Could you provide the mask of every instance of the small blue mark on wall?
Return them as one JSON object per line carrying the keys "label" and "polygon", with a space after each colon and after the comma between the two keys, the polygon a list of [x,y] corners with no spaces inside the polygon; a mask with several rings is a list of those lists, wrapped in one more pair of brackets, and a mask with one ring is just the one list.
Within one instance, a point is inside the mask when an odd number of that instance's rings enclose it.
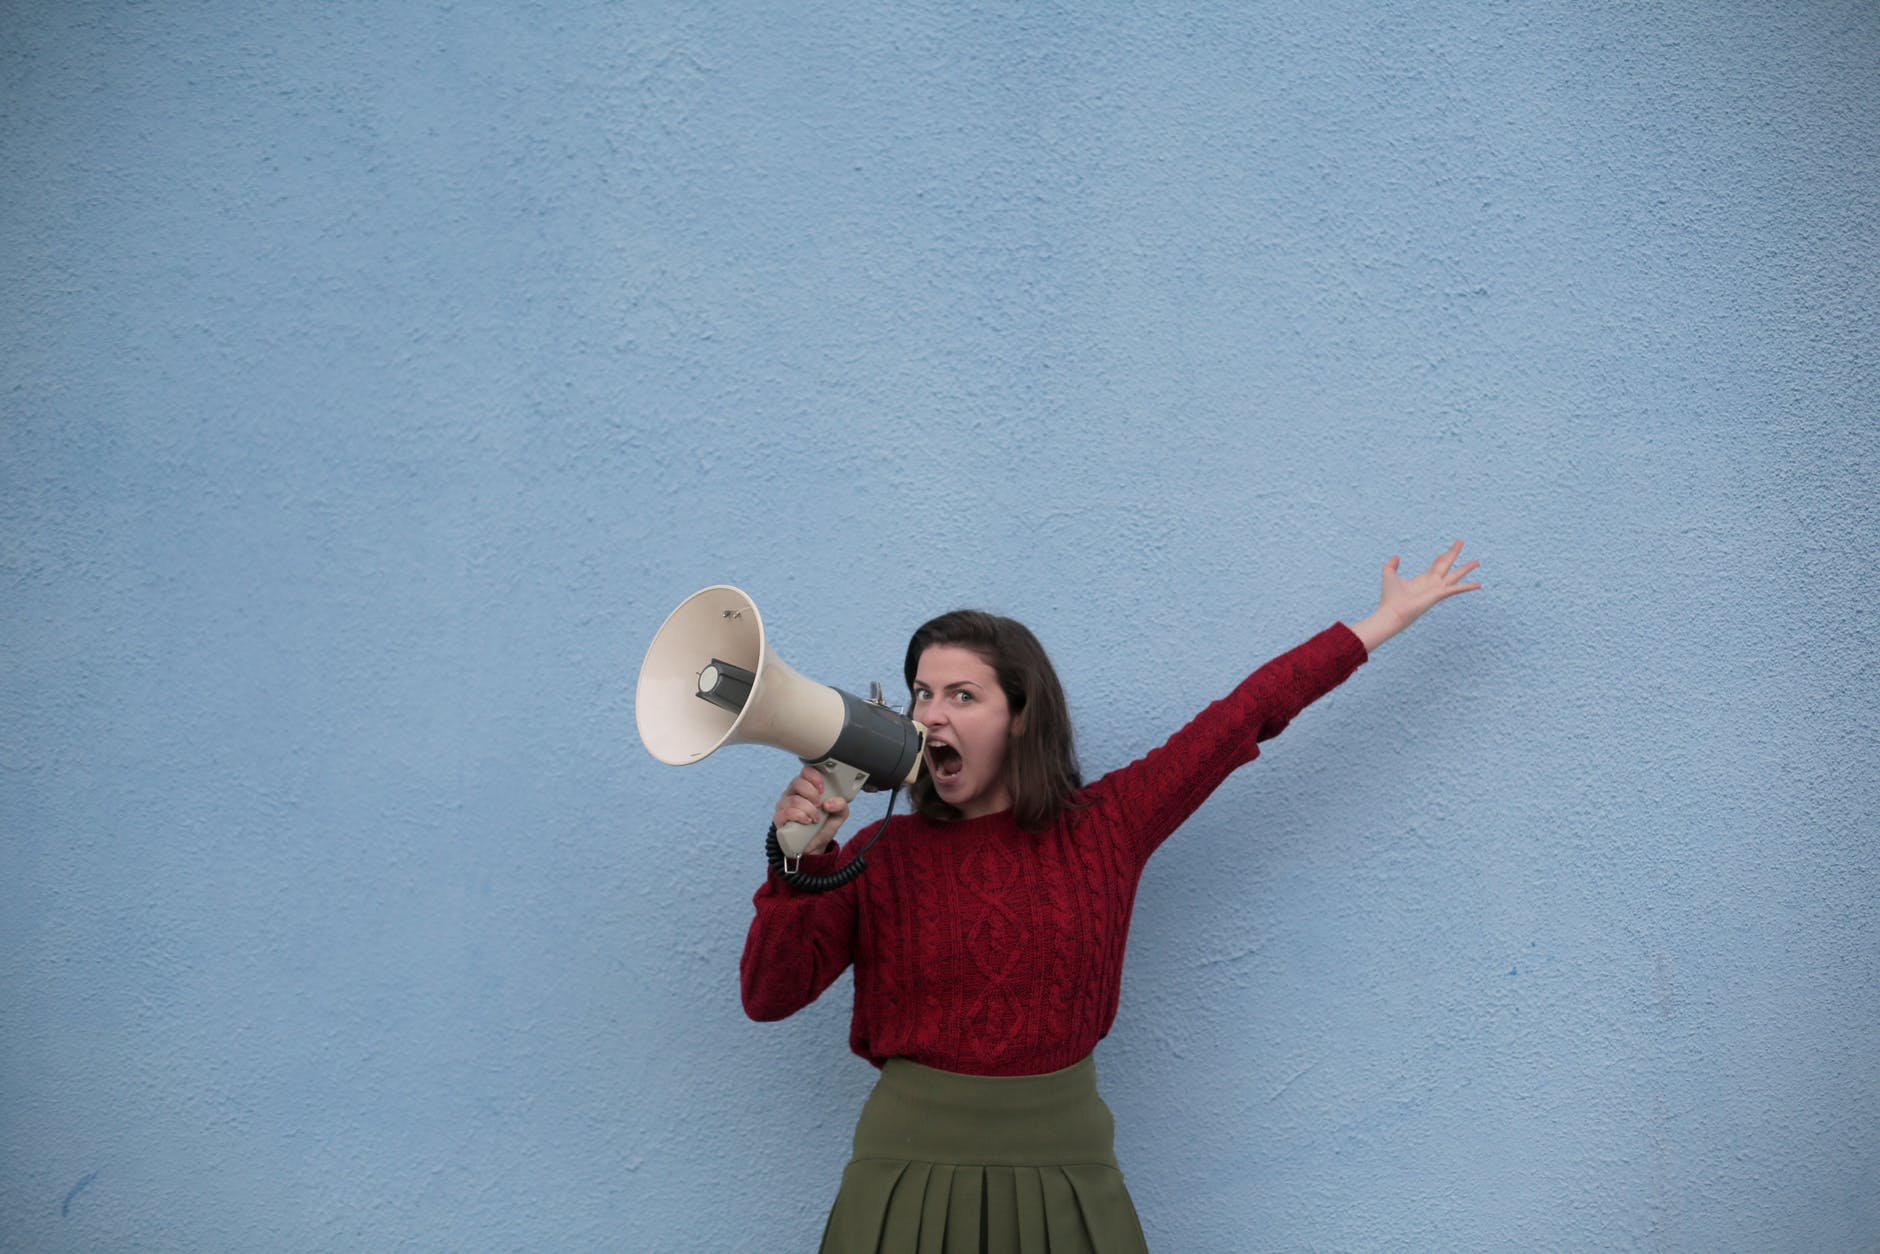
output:
{"label": "small blue mark on wall", "polygon": [[66,1195],[62,1204],[61,1212],[63,1217],[69,1217],[72,1202],[90,1185],[97,1176],[98,1172],[94,1171],[83,1176]]}

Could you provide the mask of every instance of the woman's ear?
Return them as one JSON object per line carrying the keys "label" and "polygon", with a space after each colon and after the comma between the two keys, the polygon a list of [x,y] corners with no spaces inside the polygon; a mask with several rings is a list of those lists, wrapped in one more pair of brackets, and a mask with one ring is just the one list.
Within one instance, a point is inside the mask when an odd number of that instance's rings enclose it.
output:
{"label": "woman's ear", "polygon": [[1028,710],[1021,710],[1012,720],[1008,734],[1008,740],[1022,735],[1026,729],[1027,723]]}

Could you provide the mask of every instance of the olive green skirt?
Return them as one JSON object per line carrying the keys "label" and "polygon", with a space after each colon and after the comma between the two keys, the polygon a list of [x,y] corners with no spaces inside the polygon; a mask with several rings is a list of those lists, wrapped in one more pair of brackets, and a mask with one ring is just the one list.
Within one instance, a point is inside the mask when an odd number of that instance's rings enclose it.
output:
{"label": "olive green skirt", "polygon": [[1114,1154],[1112,1113],[1097,1092],[1094,1061],[1090,1057],[1067,1069],[1035,1077],[983,1077],[954,1074],[899,1059],[889,1059],[859,1119],[853,1149],[820,1246],[822,1254],[1148,1254],[1145,1238]]}

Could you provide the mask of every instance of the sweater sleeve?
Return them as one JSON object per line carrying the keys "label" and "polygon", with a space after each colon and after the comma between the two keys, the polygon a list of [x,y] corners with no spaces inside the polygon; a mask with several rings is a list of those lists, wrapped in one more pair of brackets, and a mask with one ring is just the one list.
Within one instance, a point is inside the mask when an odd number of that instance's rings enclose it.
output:
{"label": "sweater sleeve", "polygon": [[[853,958],[857,922],[856,909],[858,886],[854,883],[827,893],[802,892],[791,887],[772,869],[754,896],[755,911],[740,964],[743,1007],[750,1018],[760,1021],[782,1020],[812,1002],[849,966]],[[801,859],[801,870],[813,874],[831,874],[848,860],[840,846]],[[866,845],[859,837],[848,845],[849,855]]]}
{"label": "sweater sleeve", "polygon": [[1087,800],[1126,839],[1139,867],[1207,798],[1232,771],[1256,759],[1259,743],[1277,735],[1307,706],[1336,687],[1368,659],[1359,637],[1340,622],[1254,671],[1226,697],[1211,704],[1167,742],[1131,764],[1101,778],[1087,790]]}

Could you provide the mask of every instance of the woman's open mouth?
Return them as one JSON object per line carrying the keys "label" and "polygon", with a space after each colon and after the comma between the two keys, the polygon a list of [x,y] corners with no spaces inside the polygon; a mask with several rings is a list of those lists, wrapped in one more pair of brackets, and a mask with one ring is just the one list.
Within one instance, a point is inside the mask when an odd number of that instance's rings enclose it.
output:
{"label": "woman's open mouth", "polygon": [[963,769],[963,761],[957,749],[946,743],[929,740],[927,747],[928,766],[936,782],[949,782],[958,777]]}

